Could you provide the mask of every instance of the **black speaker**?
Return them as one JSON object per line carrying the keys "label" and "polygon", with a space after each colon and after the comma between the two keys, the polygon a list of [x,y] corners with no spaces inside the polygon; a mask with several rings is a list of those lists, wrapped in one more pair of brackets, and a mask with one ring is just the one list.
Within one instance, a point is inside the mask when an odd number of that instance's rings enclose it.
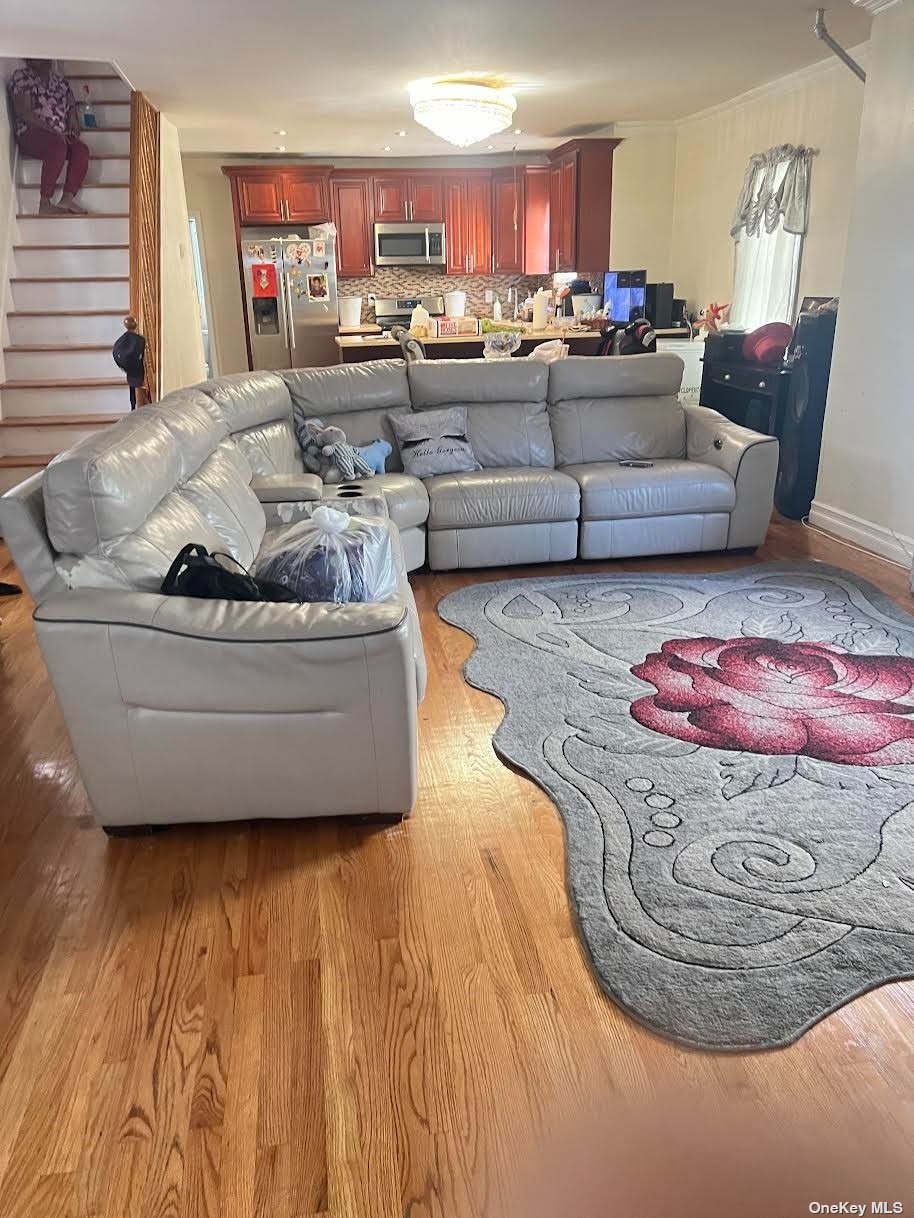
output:
{"label": "black speaker", "polygon": [[685,318],[687,301],[684,299],[674,298],[672,304],[672,323],[673,327],[679,327],[683,325]]}
{"label": "black speaker", "polygon": [[670,283],[647,283],[646,288],[645,315],[657,329],[670,329],[673,325],[673,299],[674,285]]}
{"label": "black speaker", "polygon": [[808,514],[815,494],[836,321],[834,311],[800,315],[788,355],[791,377],[780,437],[780,460],[775,492],[775,505],[782,514],[791,519],[802,519]]}

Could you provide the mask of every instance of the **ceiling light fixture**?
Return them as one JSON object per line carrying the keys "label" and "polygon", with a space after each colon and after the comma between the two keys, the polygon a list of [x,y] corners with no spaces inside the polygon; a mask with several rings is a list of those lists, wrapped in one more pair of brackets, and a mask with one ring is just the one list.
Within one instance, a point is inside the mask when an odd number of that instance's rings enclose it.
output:
{"label": "ceiling light fixture", "polygon": [[283,137],[287,135],[287,131],[283,129],[279,129],[274,132],[275,135]]}
{"label": "ceiling light fixture", "polygon": [[522,134],[522,130],[518,127],[514,129],[514,135],[518,135]]}
{"label": "ceiling light fixture", "polygon": [[406,131],[401,129],[396,133],[400,137],[404,137],[408,134],[407,133]]}
{"label": "ceiling light fixture", "polygon": [[461,80],[418,81],[410,87],[410,98],[416,121],[444,140],[459,147],[467,147],[506,129],[510,124],[517,104],[514,95],[507,90],[491,84]]}
{"label": "ceiling light fixture", "polygon": [[274,147],[277,152],[282,152],[286,151],[286,146],[284,145],[279,145]]}
{"label": "ceiling light fixture", "polygon": [[392,151],[391,150],[391,146],[387,145],[385,145],[382,150],[386,152]]}

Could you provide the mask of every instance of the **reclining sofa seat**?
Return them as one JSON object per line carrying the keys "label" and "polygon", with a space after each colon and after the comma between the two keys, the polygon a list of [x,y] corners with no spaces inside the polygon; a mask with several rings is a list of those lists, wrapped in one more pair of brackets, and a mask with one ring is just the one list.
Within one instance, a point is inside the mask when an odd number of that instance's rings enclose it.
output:
{"label": "reclining sofa seat", "polygon": [[[215,398],[194,388],[176,393],[83,441],[0,501],[0,524],[36,603],[36,632],[66,720],[94,813],[105,827],[190,821],[357,814],[399,815],[413,807],[417,779],[416,706],[424,691],[425,670],[415,605],[402,564],[398,595],[391,603],[335,606],[213,601],[164,596],[157,591],[174,555],[190,540],[230,553],[246,566],[257,553],[267,530],[264,511],[250,487],[251,467]],[[324,783],[303,781],[302,756],[320,756]]]}
{"label": "reclining sofa seat", "polygon": [[[757,547],[764,539],[770,519],[778,458],[778,440],[740,427],[705,407],[685,406],[677,400],[684,366],[677,355],[658,354],[612,359],[567,358],[550,366],[548,399],[557,468],[575,480],[581,491],[580,556],[588,560]],[[641,469],[619,465],[625,459],[652,463]]]}
{"label": "reclining sofa seat", "polygon": [[574,479],[555,469],[555,453],[547,410],[548,367],[543,363],[526,360],[486,361],[437,360],[410,364],[407,369],[413,411],[467,407],[467,436],[482,470],[434,476],[424,480],[429,497],[428,544],[429,564],[434,570],[570,560],[577,556],[580,491]]}

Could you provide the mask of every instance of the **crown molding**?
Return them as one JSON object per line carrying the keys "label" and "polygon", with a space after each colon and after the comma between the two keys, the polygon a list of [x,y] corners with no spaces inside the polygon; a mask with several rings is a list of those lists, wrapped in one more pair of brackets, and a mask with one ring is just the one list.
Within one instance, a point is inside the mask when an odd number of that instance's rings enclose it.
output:
{"label": "crown molding", "polygon": [[[820,77],[847,70],[835,57],[829,56],[785,76],[777,78],[736,96],[702,110],[675,120],[676,127],[680,128],[727,111],[733,108],[751,103],[764,97],[788,93]],[[866,63],[869,57],[870,41],[851,47],[849,53],[854,57]],[[884,4],[886,0],[873,0]],[[897,0],[887,0],[890,4]]]}
{"label": "crown molding", "polygon": [[898,0],[852,0],[853,4],[869,13],[870,15],[875,16],[898,3]]}

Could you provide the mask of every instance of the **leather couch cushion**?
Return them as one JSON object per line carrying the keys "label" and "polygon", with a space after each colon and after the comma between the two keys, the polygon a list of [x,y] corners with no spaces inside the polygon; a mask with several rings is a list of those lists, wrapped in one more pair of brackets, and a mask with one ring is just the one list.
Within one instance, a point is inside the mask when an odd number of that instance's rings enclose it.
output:
{"label": "leather couch cushion", "polygon": [[291,400],[287,386],[278,373],[265,371],[235,374],[200,383],[196,388],[205,393],[217,404],[231,433],[245,430],[257,425],[288,416],[291,412]]}
{"label": "leather couch cushion", "polygon": [[735,483],[728,474],[710,465],[684,460],[657,460],[652,468],[642,469],[621,466],[613,461],[563,467],[563,472],[576,480],[581,488],[581,520],[605,520],[696,513],[730,512],[736,501]]}
{"label": "leather couch cushion", "polygon": [[555,470],[538,468],[508,468],[437,476],[426,480],[429,502],[429,530],[473,528],[498,525],[578,520],[580,493],[575,480]]}
{"label": "leather couch cushion", "polygon": [[303,474],[303,465],[291,417],[285,417],[235,433],[232,438],[248,462],[254,476]]}
{"label": "leather couch cushion", "polygon": [[367,493],[374,493],[374,488],[378,487],[387,504],[390,517],[400,529],[408,528],[425,524],[429,513],[429,495],[423,482],[407,474],[394,472],[376,476],[370,479],[360,479],[360,484],[372,487]]}
{"label": "leather couch cushion", "polygon": [[[683,410],[677,398],[683,366],[678,356],[648,355],[643,356],[600,358],[573,357],[550,365],[549,410],[557,467],[593,461],[677,458],[686,456],[686,424]],[[560,372],[559,364],[572,366]]]}
{"label": "leather couch cushion", "polygon": [[226,426],[216,421],[208,409],[188,393],[178,408],[174,403],[140,409],[110,428],[102,429],[54,459],[47,468],[44,479],[45,512],[49,538],[58,553],[83,555],[105,542],[137,530],[167,494],[196,471],[225,438]]}
{"label": "leather couch cushion", "polygon": [[435,360],[408,365],[413,410],[422,411],[455,405],[468,407],[467,435],[476,457],[483,468],[504,468],[522,466],[554,468],[555,452],[545,401],[548,378],[547,366],[536,361]]}
{"label": "leather couch cushion", "polygon": [[222,547],[246,568],[250,567],[260,547],[266,527],[264,510],[250,486],[250,468],[245,457],[233,441],[227,439],[181,487],[178,494],[193,504],[219,537]]}
{"label": "leather couch cushion", "polygon": [[548,403],[577,399],[616,397],[674,397],[680,390],[684,368],[683,360],[673,354],[658,353],[649,355],[599,358],[574,356],[549,364]]}

